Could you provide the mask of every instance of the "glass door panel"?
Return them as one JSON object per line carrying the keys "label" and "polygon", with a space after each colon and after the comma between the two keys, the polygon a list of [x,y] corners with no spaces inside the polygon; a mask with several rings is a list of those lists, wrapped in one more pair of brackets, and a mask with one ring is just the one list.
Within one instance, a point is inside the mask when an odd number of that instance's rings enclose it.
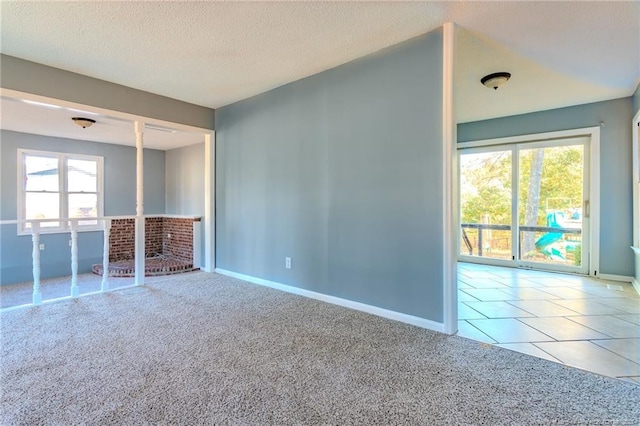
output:
{"label": "glass door panel", "polygon": [[460,255],[512,261],[513,257],[512,236],[512,149],[486,152],[461,153],[459,162],[460,172],[460,210],[461,226],[460,233],[461,239],[459,243]]}
{"label": "glass door panel", "polygon": [[584,264],[582,255],[583,237],[583,213],[585,181],[585,145],[545,146],[518,150],[518,250],[517,257],[521,264],[528,264],[549,269],[582,271]]}

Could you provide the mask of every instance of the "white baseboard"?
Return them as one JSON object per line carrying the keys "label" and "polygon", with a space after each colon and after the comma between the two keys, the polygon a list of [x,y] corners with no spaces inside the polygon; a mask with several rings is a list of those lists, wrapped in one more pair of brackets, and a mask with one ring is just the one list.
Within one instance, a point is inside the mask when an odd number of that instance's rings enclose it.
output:
{"label": "white baseboard", "polygon": [[215,272],[224,275],[252,283],[325,302],[336,305],[368,313],[374,315],[435,331],[444,332],[444,324],[414,316],[397,312],[349,300],[283,284],[222,269],[216,267]]}
{"label": "white baseboard", "polygon": [[601,279],[613,281],[617,281],[630,283],[633,281],[633,277],[627,276],[608,274],[600,274],[597,276]]}

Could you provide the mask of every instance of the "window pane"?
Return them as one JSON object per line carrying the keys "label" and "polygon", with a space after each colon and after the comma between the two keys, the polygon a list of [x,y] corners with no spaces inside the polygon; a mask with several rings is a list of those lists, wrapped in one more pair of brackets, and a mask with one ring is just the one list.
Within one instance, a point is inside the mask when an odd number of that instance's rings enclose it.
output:
{"label": "window pane", "polygon": [[85,160],[69,159],[67,163],[68,177],[68,192],[97,192],[97,161]]}
{"label": "window pane", "polygon": [[[59,218],[59,193],[26,193],[26,219],[36,219]],[[44,227],[55,227],[59,226],[59,222],[44,222],[39,226]],[[31,228],[28,224],[26,228]]]}
{"label": "window pane", "polygon": [[[58,159],[49,157],[25,156],[25,187],[27,191],[48,191],[57,192],[59,189],[59,180]],[[58,217],[57,213],[52,217]]]}
{"label": "window pane", "polygon": [[494,151],[481,153],[464,153],[460,155],[460,171],[461,231],[460,254],[465,255],[512,260],[512,232],[511,228],[512,216],[511,210],[512,206],[511,176],[512,172],[512,151]]}
{"label": "window pane", "polygon": [[[89,218],[98,216],[97,205],[97,194],[69,194],[68,198],[69,202],[69,218]],[[79,221],[79,225],[94,225],[98,222],[94,220],[92,221]]]}
{"label": "window pane", "polygon": [[578,267],[582,265],[582,224],[584,149],[583,144],[519,150],[520,188],[519,200],[520,248],[519,258],[523,260],[551,264],[558,264]]}

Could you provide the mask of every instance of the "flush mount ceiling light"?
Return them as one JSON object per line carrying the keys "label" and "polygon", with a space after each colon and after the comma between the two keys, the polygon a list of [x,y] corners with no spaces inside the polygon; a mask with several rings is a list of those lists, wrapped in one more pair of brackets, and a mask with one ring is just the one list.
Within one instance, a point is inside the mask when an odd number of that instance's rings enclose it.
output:
{"label": "flush mount ceiling light", "polygon": [[72,120],[75,124],[83,128],[86,128],[92,126],[96,121],[92,119],[80,117],[73,117]]}
{"label": "flush mount ceiling light", "polygon": [[493,73],[486,76],[481,79],[481,83],[487,87],[496,90],[510,79],[511,74],[507,72],[496,72],[498,73]]}

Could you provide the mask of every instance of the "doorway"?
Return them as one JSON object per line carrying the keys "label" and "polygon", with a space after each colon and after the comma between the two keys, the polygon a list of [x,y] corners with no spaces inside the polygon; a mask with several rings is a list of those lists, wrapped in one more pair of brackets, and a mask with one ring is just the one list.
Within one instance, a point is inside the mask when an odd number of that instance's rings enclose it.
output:
{"label": "doorway", "polygon": [[596,129],[588,129],[591,133],[577,130],[469,143],[459,148],[458,168],[459,196],[459,229],[458,260],[468,262],[560,272],[597,275],[597,253],[592,253],[593,225],[594,165],[598,164],[592,157],[597,154],[597,138],[592,137]]}

